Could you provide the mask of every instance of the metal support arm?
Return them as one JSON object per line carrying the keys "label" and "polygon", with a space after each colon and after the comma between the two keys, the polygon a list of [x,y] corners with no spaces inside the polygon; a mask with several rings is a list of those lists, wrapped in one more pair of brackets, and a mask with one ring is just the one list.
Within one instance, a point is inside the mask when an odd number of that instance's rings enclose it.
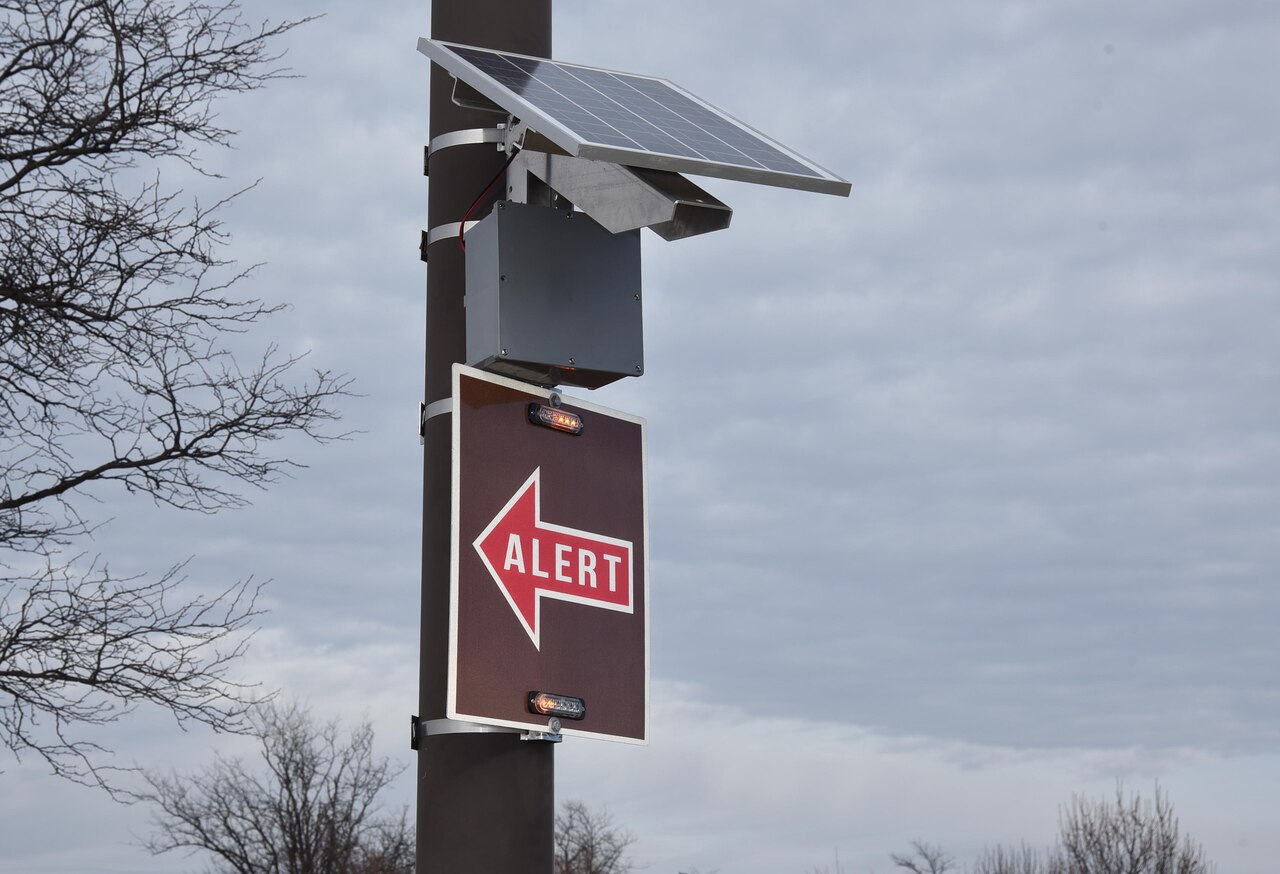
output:
{"label": "metal support arm", "polygon": [[646,227],[669,241],[727,228],[732,217],[732,209],[681,175],[673,172],[630,167],[604,162],[527,150],[516,156],[508,173],[508,180],[519,174],[530,174],[575,205],[613,234]]}

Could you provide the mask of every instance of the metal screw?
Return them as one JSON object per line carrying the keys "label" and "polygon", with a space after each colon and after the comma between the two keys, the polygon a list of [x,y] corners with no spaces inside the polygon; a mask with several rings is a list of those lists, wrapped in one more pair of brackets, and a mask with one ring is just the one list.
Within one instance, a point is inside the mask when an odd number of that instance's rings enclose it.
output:
{"label": "metal screw", "polygon": [[500,275],[500,280],[501,282],[505,282],[507,278],[505,274],[504,275]]}
{"label": "metal screw", "polygon": [[577,360],[573,357],[569,357],[568,362],[571,365],[575,365]]}
{"label": "metal screw", "polygon": [[640,299],[640,294],[636,292],[633,296],[633,300],[639,301]]}
{"label": "metal screw", "polygon": [[508,355],[508,351],[505,347],[500,350],[500,354],[504,357]]}
{"label": "metal screw", "polygon": [[561,730],[561,720],[557,717],[550,717],[548,724],[548,731],[553,734],[559,734]]}
{"label": "metal screw", "polygon": [[641,365],[637,365],[636,364],[635,369],[638,374],[643,372],[643,369]]}

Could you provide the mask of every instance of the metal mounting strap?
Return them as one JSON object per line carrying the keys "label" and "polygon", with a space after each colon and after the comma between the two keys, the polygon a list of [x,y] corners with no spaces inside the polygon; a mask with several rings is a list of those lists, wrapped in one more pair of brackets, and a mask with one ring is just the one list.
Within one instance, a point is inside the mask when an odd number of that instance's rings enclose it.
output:
{"label": "metal mounting strap", "polygon": [[[459,236],[459,227],[461,223],[456,221],[446,223],[430,229],[427,233],[426,238],[427,247],[441,240]],[[471,220],[466,222],[465,229],[469,233],[475,226],[479,224],[479,220]]]}
{"label": "metal mounting strap", "polygon": [[475,723],[449,719],[421,720],[421,725],[425,735],[429,736],[464,733],[520,733],[519,729]]}
{"label": "metal mounting strap", "polygon": [[[459,228],[460,222],[449,222],[420,233],[419,254],[421,261],[428,262],[428,252],[431,245],[438,241],[459,236]],[[466,232],[471,231],[479,222],[478,220],[466,221]]]}
{"label": "metal mounting strap", "polygon": [[424,175],[429,175],[430,156],[436,152],[456,146],[490,143],[499,144],[500,148],[506,143],[508,132],[505,128],[475,128],[451,131],[439,135],[432,139],[424,151]]}
{"label": "metal mounting strap", "polygon": [[453,408],[453,399],[449,396],[424,405],[422,420],[424,422],[436,416],[451,413]]}
{"label": "metal mounting strap", "polygon": [[437,400],[429,404],[419,402],[418,432],[420,437],[420,443],[425,445],[426,425],[431,418],[452,413],[453,406],[452,397]]}

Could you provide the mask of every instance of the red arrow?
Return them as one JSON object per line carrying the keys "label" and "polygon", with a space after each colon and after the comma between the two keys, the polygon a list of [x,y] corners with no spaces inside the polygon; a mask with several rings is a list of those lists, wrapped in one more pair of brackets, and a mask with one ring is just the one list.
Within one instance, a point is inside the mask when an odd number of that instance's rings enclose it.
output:
{"label": "red arrow", "polygon": [[537,468],[477,538],[472,543],[536,648],[540,649],[540,604],[545,597],[626,613],[633,613],[632,542],[540,521],[540,472]]}

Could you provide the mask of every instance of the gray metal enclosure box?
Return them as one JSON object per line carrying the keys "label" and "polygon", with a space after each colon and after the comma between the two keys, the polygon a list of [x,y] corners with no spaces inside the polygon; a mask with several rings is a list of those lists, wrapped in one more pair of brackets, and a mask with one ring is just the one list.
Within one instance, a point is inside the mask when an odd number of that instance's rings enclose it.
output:
{"label": "gray metal enclosure box", "polygon": [[624,377],[643,373],[642,310],[639,230],[612,234],[581,212],[503,201],[480,223],[465,233],[467,364],[544,386],[571,385],[595,389]]}

